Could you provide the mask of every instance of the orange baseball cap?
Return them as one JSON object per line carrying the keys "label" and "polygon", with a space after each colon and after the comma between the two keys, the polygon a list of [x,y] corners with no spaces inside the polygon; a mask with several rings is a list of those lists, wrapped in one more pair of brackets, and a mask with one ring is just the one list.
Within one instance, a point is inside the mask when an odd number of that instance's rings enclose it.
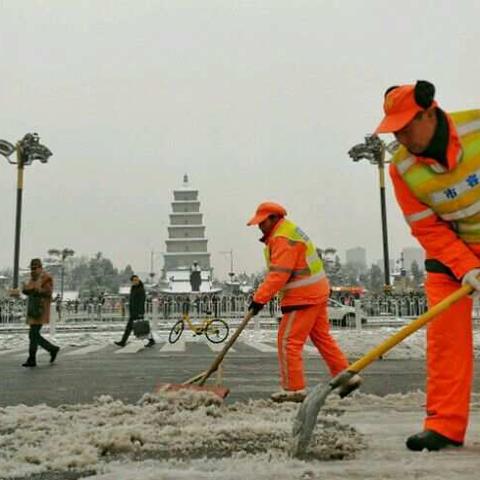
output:
{"label": "orange baseball cap", "polygon": [[262,202],[257,208],[254,216],[248,221],[247,225],[255,225],[260,223],[271,215],[277,215],[283,217],[287,215],[286,210],[280,205],[274,202]]}
{"label": "orange baseball cap", "polygon": [[[384,102],[384,108],[385,116],[375,131],[375,133],[384,133],[397,132],[406,126],[415,116],[418,112],[426,110],[416,102],[415,95],[415,85],[413,84],[399,86],[394,88],[386,94]],[[436,102],[432,102],[432,105],[436,106]]]}

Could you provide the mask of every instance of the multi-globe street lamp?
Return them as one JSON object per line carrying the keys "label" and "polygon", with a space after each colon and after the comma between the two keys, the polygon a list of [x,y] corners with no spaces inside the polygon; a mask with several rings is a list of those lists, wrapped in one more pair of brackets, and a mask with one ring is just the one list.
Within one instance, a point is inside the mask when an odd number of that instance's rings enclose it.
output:
{"label": "multi-globe street lamp", "polygon": [[385,196],[385,174],[384,170],[385,164],[390,162],[385,161],[385,152],[393,154],[399,145],[396,141],[386,144],[378,136],[374,134],[372,135],[366,135],[364,143],[358,144],[351,148],[348,153],[354,162],[364,159],[368,160],[371,164],[378,166],[380,193],[381,216],[382,228],[383,249],[384,271],[384,282],[386,291],[390,290],[391,286],[390,279],[390,267],[388,242],[387,218]]}
{"label": "multi-globe street lamp", "polygon": [[[13,290],[17,289],[19,284],[19,265],[20,245],[21,223],[22,204],[24,169],[25,166],[31,165],[33,161],[38,160],[42,163],[47,163],[48,160],[52,153],[48,148],[40,143],[40,139],[37,133],[28,133],[14,145],[6,140],[0,140],[0,155],[4,156],[10,164],[17,164],[17,184],[16,207],[15,233],[14,254],[13,279]],[[16,161],[9,158],[16,151]]]}
{"label": "multi-globe street lamp", "polygon": [[61,272],[60,270],[61,275],[60,288],[60,302],[63,302],[64,290],[64,270],[65,270],[64,266],[66,258],[74,255],[75,254],[74,250],[67,248],[63,248],[62,250],[58,249],[49,249],[48,252],[49,255],[57,258],[60,262]]}

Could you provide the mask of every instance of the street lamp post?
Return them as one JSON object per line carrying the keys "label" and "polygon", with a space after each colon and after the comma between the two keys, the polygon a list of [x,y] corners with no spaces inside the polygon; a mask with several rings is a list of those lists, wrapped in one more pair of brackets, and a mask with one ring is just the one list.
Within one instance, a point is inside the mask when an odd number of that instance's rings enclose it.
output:
{"label": "street lamp post", "polygon": [[233,249],[228,250],[230,251],[220,251],[219,253],[230,256],[230,271],[228,275],[229,275],[232,282],[233,282],[234,272],[233,267],[234,269],[233,258]]}
{"label": "street lamp post", "polygon": [[161,254],[163,252],[159,251],[155,251],[154,249],[150,250],[150,271],[149,275],[150,279],[150,282],[153,286],[154,282],[154,278],[156,274],[155,271],[155,262],[157,254]]}
{"label": "street lamp post", "polygon": [[384,265],[384,278],[385,290],[390,290],[390,267],[388,243],[387,217],[385,195],[385,162],[385,152],[387,151],[392,154],[398,146],[398,142],[393,142],[387,145],[376,135],[366,135],[364,143],[355,145],[348,152],[353,161],[357,162],[363,159],[367,159],[372,164],[378,166],[379,177],[381,216]]}
{"label": "street lamp post", "polygon": [[[19,266],[20,246],[21,224],[22,205],[24,170],[24,167],[32,164],[34,160],[38,160],[42,163],[47,163],[48,159],[52,154],[50,150],[39,142],[40,139],[37,133],[28,133],[15,145],[5,140],[0,140],[0,154],[6,158],[9,163],[17,165],[17,183],[16,206],[14,256],[13,281],[13,289],[17,289],[19,284]],[[11,160],[10,157],[16,151],[16,161]]]}
{"label": "street lamp post", "polygon": [[62,249],[64,250],[54,249],[49,249],[48,254],[52,256],[58,257],[60,261],[61,271],[60,302],[63,302],[64,288],[64,265],[66,258],[75,254],[74,250],[67,248]]}

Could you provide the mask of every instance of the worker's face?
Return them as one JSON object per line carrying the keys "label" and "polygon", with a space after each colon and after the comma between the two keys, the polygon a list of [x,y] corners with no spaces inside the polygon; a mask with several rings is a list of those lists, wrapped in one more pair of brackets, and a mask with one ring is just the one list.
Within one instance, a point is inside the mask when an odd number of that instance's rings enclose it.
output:
{"label": "worker's face", "polygon": [[259,229],[262,231],[263,235],[268,235],[272,230],[275,226],[278,221],[278,217],[273,215],[271,215],[266,219],[259,224]]}
{"label": "worker's face", "polygon": [[411,154],[419,155],[426,150],[432,139],[436,129],[437,123],[435,108],[428,109],[430,110],[420,112],[404,127],[400,130],[394,133],[397,141],[405,147]]}
{"label": "worker's face", "polygon": [[139,277],[133,277],[131,281],[132,283],[132,285],[138,285],[140,280],[139,281]]}

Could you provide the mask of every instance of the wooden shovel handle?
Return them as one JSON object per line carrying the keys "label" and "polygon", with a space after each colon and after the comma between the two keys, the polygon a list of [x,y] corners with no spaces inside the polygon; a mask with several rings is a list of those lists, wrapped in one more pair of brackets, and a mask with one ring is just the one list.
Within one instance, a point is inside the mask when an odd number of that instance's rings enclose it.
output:
{"label": "wooden shovel handle", "polygon": [[204,372],[199,382],[199,385],[202,386],[211,375],[213,373],[217,370],[219,365],[220,365],[228,351],[242,332],[248,323],[254,315],[250,309],[246,314],[241,323],[234,333],[229,339],[225,345],[222,350],[217,356],[207,371]]}

